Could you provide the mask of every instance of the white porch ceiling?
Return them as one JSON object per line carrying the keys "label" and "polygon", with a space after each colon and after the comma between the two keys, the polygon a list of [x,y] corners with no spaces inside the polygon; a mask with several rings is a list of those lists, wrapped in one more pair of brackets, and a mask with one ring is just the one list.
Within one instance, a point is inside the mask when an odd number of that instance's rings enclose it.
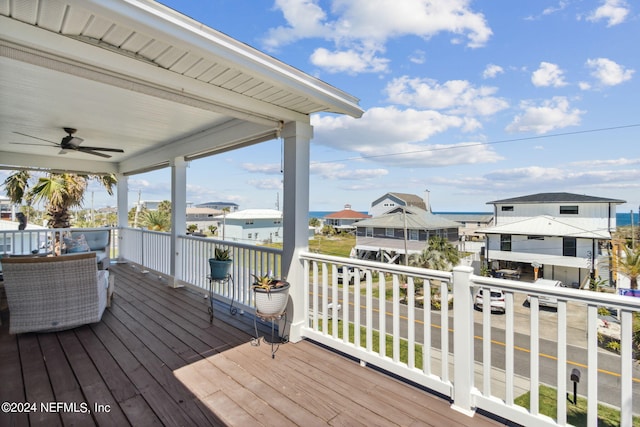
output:
{"label": "white porch ceiling", "polygon": [[[282,124],[291,121],[309,122],[309,114],[324,111],[359,117],[362,113],[356,98],[254,49],[159,4],[145,0],[46,0],[0,0],[0,168],[48,168],[90,172],[109,172],[130,173],[166,165],[176,157],[192,158],[274,138]],[[124,149],[125,153],[109,153],[113,158],[107,159],[80,152],[59,153],[59,148],[38,138],[58,143],[66,135],[62,127],[78,128],[77,136],[84,139],[83,145]]]}

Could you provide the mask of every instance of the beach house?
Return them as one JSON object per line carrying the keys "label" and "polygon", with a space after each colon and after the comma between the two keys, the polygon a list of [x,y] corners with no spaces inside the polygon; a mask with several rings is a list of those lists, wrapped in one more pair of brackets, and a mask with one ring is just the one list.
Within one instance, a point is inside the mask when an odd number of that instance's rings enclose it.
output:
{"label": "beach house", "polygon": [[[494,208],[495,226],[483,229],[486,236],[486,258],[492,270],[496,271],[505,270],[511,271],[530,272],[536,277],[560,280],[566,285],[574,287],[585,287],[589,278],[598,276],[603,268],[598,268],[600,264],[606,265],[608,246],[612,233],[616,228],[616,205],[623,204],[624,200],[561,192],[533,194],[489,202]],[[608,272],[603,272],[603,279],[608,280]]]}

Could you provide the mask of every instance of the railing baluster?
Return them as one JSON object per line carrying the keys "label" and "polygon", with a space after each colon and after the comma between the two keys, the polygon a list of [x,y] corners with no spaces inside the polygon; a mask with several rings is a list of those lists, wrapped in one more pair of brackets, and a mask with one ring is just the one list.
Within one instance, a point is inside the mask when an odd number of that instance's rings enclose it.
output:
{"label": "railing baluster", "polygon": [[561,425],[566,425],[566,413],[567,407],[566,403],[567,381],[567,346],[566,342],[567,332],[567,305],[566,301],[558,300],[557,317],[557,402],[557,423]]}
{"label": "railing baluster", "polygon": [[539,304],[538,297],[530,297],[529,309],[530,307],[530,390],[530,410],[533,415],[538,415],[539,411],[539,374],[540,370],[539,365],[539,344]]}
{"label": "railing baluster", "polygon": [[593,304],[589,304],[587,311],[587,337],[588,341],[587,345],[588,351],[588,370],[587,393],[588,404],[587,425],[591,427],[596,427],[598,424],[598,361],[598,352],[597,313],[598,307]]}

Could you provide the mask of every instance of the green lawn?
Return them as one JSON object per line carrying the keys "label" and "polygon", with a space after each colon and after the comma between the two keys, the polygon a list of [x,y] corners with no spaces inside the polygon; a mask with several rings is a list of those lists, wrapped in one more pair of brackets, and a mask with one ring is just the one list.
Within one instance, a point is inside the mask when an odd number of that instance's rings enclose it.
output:
{"label": "green lawn", "polygon": [[[539,401],[540,413],[555,419],[557,412],[557,393],[556,389],[545,386],[540,386],[539,391]],[[567,401],[567,423],[577,426],[587,425],[587,398],[578,397],[576,406],[571,402]],[[598,405],[598,426],[603,427],[612,427],[620,425],[620,411],[603,405]],[[528,392],[515,399],[515,404],[519,405],[528,409],[530,404],[530,393]],[[633,426],[640,426],[640,418],[634,416],[633,421]]]}

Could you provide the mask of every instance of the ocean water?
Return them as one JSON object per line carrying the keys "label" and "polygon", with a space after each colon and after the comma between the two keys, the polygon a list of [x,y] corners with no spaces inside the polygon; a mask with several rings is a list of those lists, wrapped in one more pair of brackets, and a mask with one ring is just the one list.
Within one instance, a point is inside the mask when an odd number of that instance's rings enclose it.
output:
{"label": "ocean water", "polygon": [[[618,212],[616,214],[616,225],[619,226],[626,226],[631,225],[631,219],[632,221],[631,212],[622,213]],[[633,213],[633,223],[634,227],[639,225],[639,214],[637,213]]]}
{"label": "ocean water", "polygon": [[[631,225],[631,212],[616,212],[616,222],[617,226],[626,226]],[[322,219],[327,215],[336,211],[309,211],[309,218],[317,218]],[[633,224],[637,227],[640,223],[639,215],[636,211],[633,215]],[[480,212],[439,212],[442,213],[449,213],[472,214],[476,214]],[[488,212],[481,212],[485,214]],[[362,212],[366,214],[368,212]]]}

